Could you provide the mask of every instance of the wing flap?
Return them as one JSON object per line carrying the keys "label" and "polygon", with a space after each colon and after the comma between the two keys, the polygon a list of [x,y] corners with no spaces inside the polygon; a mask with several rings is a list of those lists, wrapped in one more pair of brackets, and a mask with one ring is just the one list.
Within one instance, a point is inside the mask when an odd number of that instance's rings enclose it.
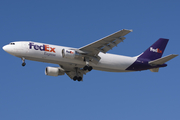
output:
{"label": "wing flap", "polygon": [[155,65],[159,65],[163,64],[168,61],[172,59],[177,56],[179,55],[173,54],[167,56],[154,60],[149,62],[149,64]]}

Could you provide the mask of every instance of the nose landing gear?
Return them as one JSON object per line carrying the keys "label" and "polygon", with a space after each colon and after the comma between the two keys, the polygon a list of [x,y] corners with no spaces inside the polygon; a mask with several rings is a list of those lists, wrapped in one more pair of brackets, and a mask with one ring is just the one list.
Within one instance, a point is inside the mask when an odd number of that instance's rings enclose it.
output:
{"label": "nose landing gear", "polygon": [[25,58],[23,57],[21,58],[22,62],[22,66],[24,67],[26,65],[25,60]]}

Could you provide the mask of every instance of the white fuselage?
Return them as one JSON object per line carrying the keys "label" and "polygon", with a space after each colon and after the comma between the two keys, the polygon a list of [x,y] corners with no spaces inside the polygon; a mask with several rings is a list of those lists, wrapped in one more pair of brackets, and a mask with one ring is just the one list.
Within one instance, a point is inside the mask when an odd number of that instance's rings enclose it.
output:
{"label": "white fuselage", "polygon": [[[76,67],[76,66],[81,68],[87,64],[82,60],[76,59],[63,58],[62,55],[62,49],[77,49],[75,48],[67,47],[54,45],[41,43],[35,42],[26,41],[22,41],[20,42],[13,42],[16,44],[10,44],[3,47],[3,49],[7,51],[9,53],[17,57],[24,58],[28,60],[50,63],[62,65],[66,65],[67,64]],[[98,55],[101,57],[100,61],[96,64],[95,64],[91,62],[89,63],[93,68],[93,69],[97,70],[113,72],[128,72],[126,69],[131,65],[137,60],[137,57],[130,57],[106,53],[106,54],[100,52]],[[43,45],[46,45],[46,48],[43,47]],[[30,46],[30,43],[34,43],[32,44]]]}

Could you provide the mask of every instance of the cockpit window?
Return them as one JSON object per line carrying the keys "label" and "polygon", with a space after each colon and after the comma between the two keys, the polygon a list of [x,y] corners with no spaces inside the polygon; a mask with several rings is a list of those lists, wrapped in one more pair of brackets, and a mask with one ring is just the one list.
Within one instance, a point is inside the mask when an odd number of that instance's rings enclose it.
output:
{"label": "cockpit window", "polygon": [[10,45],[15,45],[15,43],[10,43]]}

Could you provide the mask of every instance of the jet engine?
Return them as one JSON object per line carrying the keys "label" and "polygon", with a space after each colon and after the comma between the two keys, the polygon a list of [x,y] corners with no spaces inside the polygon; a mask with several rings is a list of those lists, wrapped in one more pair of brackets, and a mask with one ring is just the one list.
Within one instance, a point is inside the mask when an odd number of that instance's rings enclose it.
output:
{"label": "jet engine", "polygon": [[65,73],[64,69],[63,69],[60,67],[46,67],[45,72],[46,75],[53,76],[64,75]]}
{"label": "jet engine", "polygon": [[76,51],[74,50],[62,49],[62,56],[63,58],[67,58],[71,59],[78,58],[82,57],[82,55]]}

